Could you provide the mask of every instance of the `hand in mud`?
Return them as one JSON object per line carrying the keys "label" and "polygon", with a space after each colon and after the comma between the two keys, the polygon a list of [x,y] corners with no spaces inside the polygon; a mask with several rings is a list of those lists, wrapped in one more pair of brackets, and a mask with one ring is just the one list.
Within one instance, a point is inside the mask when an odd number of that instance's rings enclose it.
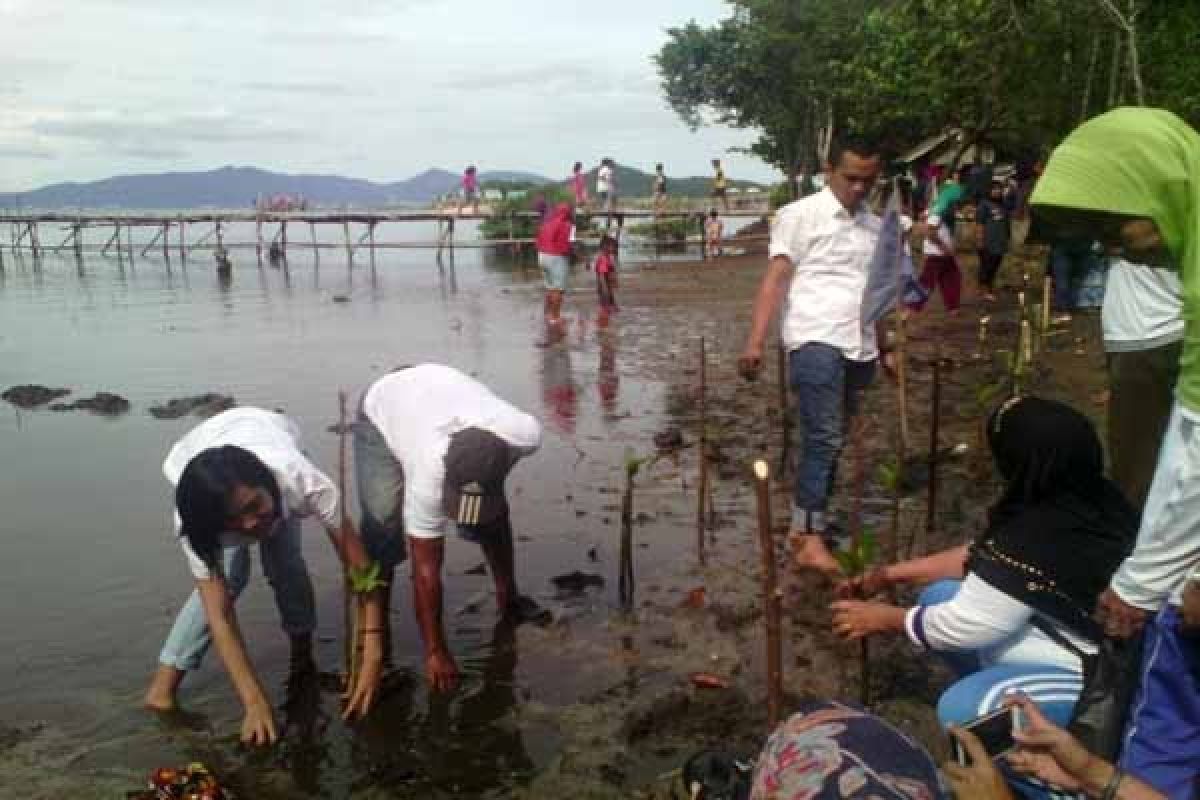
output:
{"label": "hand in mud", "polygon": [[1095,619],[1101,624],[1106,635],[1121,639],[1128,638],[1140,631],[1149,615],[1148,611],[1126,604],[1110,587],[1100,595],[1095,612]]}
{"label": "hand in mud", "polygon": [[762,368],[762,354],[760,350],[750,349],[748,348],[738,360],[737,365],[737,369],[740,376],[747,381],[752,381],[757,380]]}
{"label": "hand in mud", "polygon": [[835,587],[835,594],[840,599],[869,599],[882,593],[890,587],[891,583],[885,567],[875,567],[865,573],[840,582]]}
{"label": "hand in mud", "polygon": [[1200,632],[1200,581],[1193,580],[1188,582],[1183,593],[1181,611],[1183,622],[1183,628],[1190,633]]}
{"label": "hand in mud", "polygon": [[844,639],[855,640],[879,633],[902,628],[904,621],[904,610],[884,603],[849,600],[840,600],[832,604],[833,616],[833,629],[836,634]]}
{"label": "hand in mud", "polygon": [[954,797],[960,800],[1014,800],[1014,796],[1008,787],[1003,777],[977,737],[969,731],[952,726],[949,730],[951,736],[960,742],[967,754],[969,763],[965,766],[952,762],[944,764],[942,769],[952,788]]}
{"label": "hand in mud", "polygon": [[889,351],[882,354],[880,358],[880,365],[886,376],[889,380],[894,380],[898,373],[899,357],[895,351]]}
{"label": "hand in mud", "polygon": [[459,672],[455,661],[449,653],[443,652],[433,652],[426,656],[425,663],[426,676],[431,688],[438,692],[447,692],[452,690],[457,686],[459,679]]}
{"label": "hand in mud", "polygon": [[265,746],[274,744],[277,739],[277,731],[270,706],[264,702],[252,705],[246,708],[241,731],[241,741],[245,744]]}
{"label": "hand in mud", "polygon": [[343,699],[346,703],[342,718],[347,721],[357,716],[361,719],[368,714],[381,682],[383,667],[383,655],[380,637],[376,635],[366,635],[363,654],[354,686],[348,687]]}

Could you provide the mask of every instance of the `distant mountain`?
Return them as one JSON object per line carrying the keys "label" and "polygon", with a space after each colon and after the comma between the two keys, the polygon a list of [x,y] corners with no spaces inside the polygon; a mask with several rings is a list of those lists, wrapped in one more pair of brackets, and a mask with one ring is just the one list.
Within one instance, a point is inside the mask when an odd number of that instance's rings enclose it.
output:
{"label": "distant mountain", "polygon": [[[0,212],[19,207],[29,209],[95,208],[154,209],[195,208],[251,208],[257,196],[278,194],[301,195],[320,207],[358,206],[423,205],[457,189],[462,175],[442,169],[430,169],[408,179],[389,184],[332,175],[294,175],[247,167],[228,166],[204,172],[178,172],[117,176],[93,182],[55,184],[24,192],[0,193]],[[652,174],[618,164],[616,172],[619,195],[629,197],[651,194]],[[668,171],[668,191],[675,196],[707,196],[711,189],[711,177],[673,177]],[[480,172],[480,180],[485,186],[490,181],[527,182],[539,185],[565,182],[566,176],[554,180],[533,173],[517,171]],[[762,185],[731,179],[730,186],[741,188]],[[596,168],[588,173],[589,192],[594,191]]]}
{"label": "distant mountain", "polygon": [[[431,169],[404,181],[381,183],[332,175],[292,175],[248,167],[228,167],[202,172],[180,172],[119,176],[93,182],[53,184],[26,192],[0,194],[0,209],[7,210],[17,206],[38,209],[78,208],[250,208],[259,194],[283,194],[302,195],[318,206],[377,206],[403,204],[424,204],[456,188],[460,182],[460,175],[442,169]],[[479,174],[483,182],[494,180],[548,182],[545,177],[526,172],[494,171]]]}

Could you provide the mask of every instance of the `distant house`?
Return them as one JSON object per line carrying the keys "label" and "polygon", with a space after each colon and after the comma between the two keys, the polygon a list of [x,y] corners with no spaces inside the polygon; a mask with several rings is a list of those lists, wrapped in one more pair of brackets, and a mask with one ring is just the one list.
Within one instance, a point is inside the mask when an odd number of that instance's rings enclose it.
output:
{"label": "distant house", "polygon": [[[962,148],[967,132],[960,128],[952,128],[927,138],[899,157],[896,162],[907,165],[930,164],[948,167]],[[996,159],[995,148],[988,142],[978,142],[967,147],[959,160],[960,165],[976,163],[993,164]]]}

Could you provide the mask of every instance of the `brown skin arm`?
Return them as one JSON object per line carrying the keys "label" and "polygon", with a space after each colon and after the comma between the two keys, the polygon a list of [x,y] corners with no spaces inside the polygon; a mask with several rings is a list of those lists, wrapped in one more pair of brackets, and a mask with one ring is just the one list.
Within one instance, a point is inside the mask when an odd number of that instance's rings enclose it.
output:
{"label": "brown skin arm", "polygon": [[244,708],[241,738],[243,742],[261,745],[273,744],[278,738],[272,711],[261,683],[247,654],[245,643],[238,625],[233,600],[221,578],[211,578],[196,581],[214,644]]}
{"label": "brown skin arm", "polygon": [[[383,629],[387,623],[383,607],[383,590],[375,590],[358,600],[364,604],[363,645],[362,665],[355,685],[349,688],[345,698],[346,706],[343,712],[343,719],[365,716],[369,711],[382,677],[383,649]],[[327,532],[343,565],[349,568],[362,569],[370,564],[371,560],[353,523],[347,518],[343,518],[337,530],[327,528]]]}
{"label": "brown skin arm", "polygon": [[412,565],[414,607],[418,626],[425,648],[425,665],[427,678],[434,691],[449,691],[457,685],[459,676],[457,666],[449,651],[442,624],[443,592],[441,573],[444,560],[444,537],[431,538],[408,536],[408,542]]}
{"label": "brown skin arm", "polygon": [[781,304],[788,289],[794,268],[790,260],[784,256],[776,256],[768,262],[766,273],[760,284],[753,307],[750,331],[743,353],[738,362],[739,373],[748,380],[756,379],[762,366],[763,350],[770,325]]}

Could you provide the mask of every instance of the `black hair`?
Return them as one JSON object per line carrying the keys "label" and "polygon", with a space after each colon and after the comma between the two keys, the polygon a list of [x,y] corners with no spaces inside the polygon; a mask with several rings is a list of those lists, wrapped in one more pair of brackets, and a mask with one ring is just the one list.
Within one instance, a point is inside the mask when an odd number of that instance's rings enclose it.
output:
{"label": "black hair", "polygon": [[582,170],[582,163],[578,161],[576,162],[575,162],[573,166],[573,170]]}
{"label": "black hair", "polygon": [[185,537],[193,552],[211,569],[218,570],[219,536],[228,529],[228,503],[231,492],[238,485],[265,489],[273,498],[276,516],[281,515],[283,510],[280,489],[272,473],[260,459],[248,450],[232,445],[225,445],[204,450],[190,460],[181,475],[175,491],[176,509],[182,522],[181,535]]}
{"label": "black hair", "polygon": [[840,163],[844,154],[850,152],[865,158],[881,157],[883,148],[875,141],[859,135],[848,134],[833,141],[829,149],[828,164],[832,167],[837,167]]}
{"label": "black hair", "polygon": [[662,170],[664,166],[662,163],[658,163],[657,165],[656,163],[656,170]]}

